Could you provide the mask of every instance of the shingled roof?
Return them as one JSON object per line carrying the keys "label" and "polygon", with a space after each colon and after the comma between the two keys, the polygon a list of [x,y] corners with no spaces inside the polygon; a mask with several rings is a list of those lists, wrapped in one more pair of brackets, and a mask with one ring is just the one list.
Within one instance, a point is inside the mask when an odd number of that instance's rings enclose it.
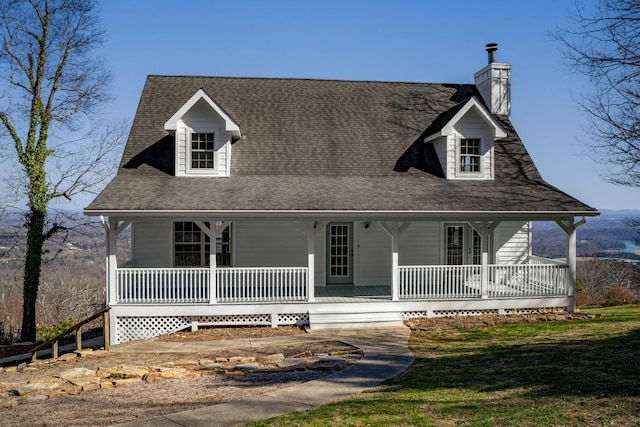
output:
{"label": "shingled roof", "polygon": [[[495,117],[509,136],[495,141],[494,181],[446,180],[432,144],[422,142],[421,136],[473,95],[479,97],[475,85],[293,79],[178,76],[148,76],[117,175],[84,211],[89,214],[108,214],[138,211],[176,212],[323,211],[467,213],[498,212],[506,213],[527,212],[596,215],[596,210],[544,182],[508,118],[501,116]],[[240,127],[243,137],[232,145],[231,177],[222,178],[174,177],[174,139],[162,126],[197,90],[203,88]]]}

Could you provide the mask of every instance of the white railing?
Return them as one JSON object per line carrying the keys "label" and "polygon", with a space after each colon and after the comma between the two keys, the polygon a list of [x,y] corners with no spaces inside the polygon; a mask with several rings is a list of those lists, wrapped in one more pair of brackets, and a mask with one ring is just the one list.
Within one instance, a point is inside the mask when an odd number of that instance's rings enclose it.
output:
{"label": "white railing", "polygon": [[226,303],[231,302],[273,302],[296,301],[307,301],[308,267],[248,267],[246,268],[221,268],[216,270],[217,288],[217,301]]}
{"label": "white railing", "polygon": [[[117,283],[117,303],[211,303],[210,282],[210,268],[118,268],[116,273]],[[216,290],[215,301],[224,303],[235,302],[274,302],[307,301],[308,267],[259,267],[257,268],[216,268]]]}
{"label": "white railing", "polygon": [[400,266],[400,299],[436,299],[459,298],[474,298],[480,296],[480,279],[481,267],[476,265],[463,265],[459,266]]}
{"label": "white railing", "polygon": [[532,255],[527,258],[528,262],[528,264],[533,265],[566,265],[566,262],[558,260],[546,258],[541,257]]}
{"label": "white railing", "polygon": [[193,303],[208,302],[210,297],[209,290],[209,282],[210,270],[206,268],[118,268],[116,272],[117,282],[117,303]]}
{"label": "white railing", "polygon": [[490,298],[497,297],[553,296],[567,295],[567,289],[566,284],[568,268],[566,264],[528,264],[524,265],[492,265],[488,266],[489,272],[489,282],[488,295]]}
{"label": "white railing", "polygon": [[[482,267],[478,265],[466,265],[462,266],[400,266],[400,299],[437,299],[460,298],[480,298],[482,289]],[[487,282],[484,287],[487,298],[512,297],[551,296],[567,295],[566,281],[568,268],[565,264],[557,262],[544,264],[538,263],[541,259],[532,264],[506,265],[491,265],[487,266],[488,275]]]}

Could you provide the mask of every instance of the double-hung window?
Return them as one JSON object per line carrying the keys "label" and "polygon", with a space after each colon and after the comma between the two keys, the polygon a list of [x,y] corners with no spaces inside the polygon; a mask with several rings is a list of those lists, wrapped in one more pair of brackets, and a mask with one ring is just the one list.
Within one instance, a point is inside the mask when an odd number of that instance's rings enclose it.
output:
{"label": "double-hung window", "polygon": [[459,171],[463,173],[481,173],[481,140],[479,139],[461,138],[460,144]]}
{"label": "double-hung window", "polygon": [[191,133],[191,169],[204,170],[211,170],[215,169],[214,133]]}
{"label": "double-hung window", "polygon": [[[205,267],[210,265],[210,256],[211,246],[209,236],[205,233],[193,222],[174,222],[174,265],[177,267]],[[231,224],[216,238],[216,265],[222,267],[227,266],[231,266]],[[209,227],[209,222],[205,224]]]}

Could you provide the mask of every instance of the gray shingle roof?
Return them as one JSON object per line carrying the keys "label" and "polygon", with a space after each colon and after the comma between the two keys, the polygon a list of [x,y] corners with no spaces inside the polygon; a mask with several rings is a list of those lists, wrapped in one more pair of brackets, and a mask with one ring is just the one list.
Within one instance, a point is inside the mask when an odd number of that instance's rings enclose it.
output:
{"label": "gray shingle roof", "polygon": [[[363,211],[572,212],[596,213],[593,209],[544,182],[507,117],[496,117],[509,136],[495,142],[495,179],[491,181],[454,181],[445,179],[433,147],[418,140],[425,131],[442,119],[442,115],[477,93],[474,85],[252,78],[148,76],[117,176],[87,208],[90,213],[136,210],[179,211],[327,210]],[[174,142],[162,125],[201,87],[240,125],[243,138],[233,144],[231,174],[229,178],[178,178],[174,176]]]}

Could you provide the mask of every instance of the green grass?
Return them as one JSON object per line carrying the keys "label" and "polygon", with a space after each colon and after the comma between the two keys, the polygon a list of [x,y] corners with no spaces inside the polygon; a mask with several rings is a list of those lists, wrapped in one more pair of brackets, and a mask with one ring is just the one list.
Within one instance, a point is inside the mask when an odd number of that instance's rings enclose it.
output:
{"label": "green grass", "polygon": [[595,319],[511,324],[465,329],[449,329],[438,332],[418,331],[411,333],[410,345],[416,360],[403,374],[371,390],[342,401],[305,412],[298,412],[249,425],[254,426],[549,426],[640,426],[640,305],[582,310],[602,316]]}

